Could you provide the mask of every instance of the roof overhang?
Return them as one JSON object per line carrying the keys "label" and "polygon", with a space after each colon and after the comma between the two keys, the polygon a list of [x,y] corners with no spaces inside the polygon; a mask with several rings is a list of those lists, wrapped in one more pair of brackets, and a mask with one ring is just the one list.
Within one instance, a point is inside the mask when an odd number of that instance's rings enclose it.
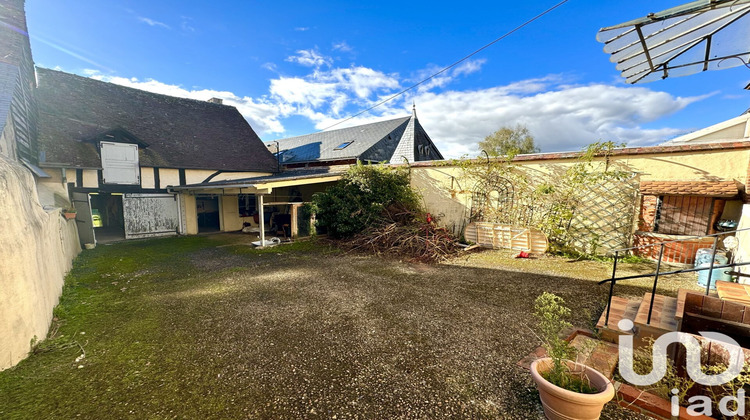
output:
{"label": "roof overhang", "polygon": [[644,17],[601,29],[596,39],[605,44],[604,51],[611,54],[610,59],[628,83],[648,82],[669,77],[682,76],[708,70],[724,69],[746,64],[750,55],[750,48],[747,43],[750,33],[750,0],[698,0],[656,13],[651,13]]}
{"label": "roof overhang", "polygon": [[233,195],[240,194],[270,194],[274,189],[287,187],[317,184],[332,182],[339,180],[344,173],[333,173],[329,174],[323,174],[295,176],[284,176],[268,177],[255,179],[251,178],[241,180],[213,182],[181,186],[167,187],[171,190],[191,194]]}

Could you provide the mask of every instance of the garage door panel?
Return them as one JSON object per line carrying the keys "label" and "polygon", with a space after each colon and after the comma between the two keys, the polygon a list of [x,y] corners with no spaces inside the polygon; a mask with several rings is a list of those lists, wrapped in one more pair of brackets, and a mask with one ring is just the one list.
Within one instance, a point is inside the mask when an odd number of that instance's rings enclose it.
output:
{"label": "garage door panel", "polygon": [[179,225],[178,202],[173,194],[124,194],[123,199],[123,205],[126,239],[156,236],[173,235],[177,234]]}

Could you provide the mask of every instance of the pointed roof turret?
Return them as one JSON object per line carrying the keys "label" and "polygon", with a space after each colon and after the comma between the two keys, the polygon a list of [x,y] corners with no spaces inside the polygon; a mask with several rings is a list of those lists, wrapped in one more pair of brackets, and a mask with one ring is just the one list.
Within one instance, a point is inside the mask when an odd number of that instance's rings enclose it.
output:
{"label": "pointed roof turret", "polygon": [[415,102],[413,105],[413,110],[412,114],[397,146],[391,158],[389,163],[393,164],[412,163],[417,161],[434,160],[442,160],[443,157],[429,137],[417,119]]}

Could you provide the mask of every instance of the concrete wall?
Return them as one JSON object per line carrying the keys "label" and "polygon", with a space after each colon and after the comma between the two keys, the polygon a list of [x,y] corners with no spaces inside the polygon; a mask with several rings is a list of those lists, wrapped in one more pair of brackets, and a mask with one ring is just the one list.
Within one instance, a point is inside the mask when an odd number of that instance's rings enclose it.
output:
{"label": "concrete wall", "polygon": [[[663,180],[668,181],[684,181],[733,180],[741,185],[748,184],[750,153],[750,149],[726,149],[695,152],[665,153],[622,155],[611,157],[609,165],[618,169],[636,173],[636,181]],[[446,164],[445,165],[425,166],[416,165],[411,168],[411,185],[421,193],[427,210],[440,219],[440,223],[460,236],[468,221],[471,209],[472,192],[477,181],[468,177],[462,168]],[[515,161],[517,167],[534,178],[542,179],[548,174],[565,170],[572,165],[578,163],[578,159],[538,159]],[[750,227],[750,213],[745,209],[742,220]],[[596,159],[593,164],[603,170],[605,162],[601,159]],[[639,210],[640,198],[635,197],[635,212]],[[747,241],[743,241],[743,246],[750,247],[750,234]]]}
{"label": "concrete wall", "polygon": [[0,330],[0,369],[10,367],[25,357],[30,349],[30,342],[35,337],[45,339],[52,317],[52,311],[60,296],[66,272],[71,268],[71,261],[80,252],[75,221],[66,221],[60,214],[60,209],[44,210],[38,200],[34,180],[30,172],[18,164],[0,156],[0,244],[3,244],[0,254]]}

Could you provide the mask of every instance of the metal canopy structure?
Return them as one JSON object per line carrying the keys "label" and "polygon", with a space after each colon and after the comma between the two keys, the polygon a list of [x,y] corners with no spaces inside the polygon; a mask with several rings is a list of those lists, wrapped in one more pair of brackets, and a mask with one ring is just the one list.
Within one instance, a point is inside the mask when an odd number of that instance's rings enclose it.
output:
{"label": "metal canopy structure", "polygon": [[707,70],[725,69],[747,64],[750,57],[750,0],[698,0],[657,13],[651,13],[645,17],[601,29],[596,40],[605,44],[604,51],[611,55],[610,59],[628,83],[632,84],[688,75]]}

